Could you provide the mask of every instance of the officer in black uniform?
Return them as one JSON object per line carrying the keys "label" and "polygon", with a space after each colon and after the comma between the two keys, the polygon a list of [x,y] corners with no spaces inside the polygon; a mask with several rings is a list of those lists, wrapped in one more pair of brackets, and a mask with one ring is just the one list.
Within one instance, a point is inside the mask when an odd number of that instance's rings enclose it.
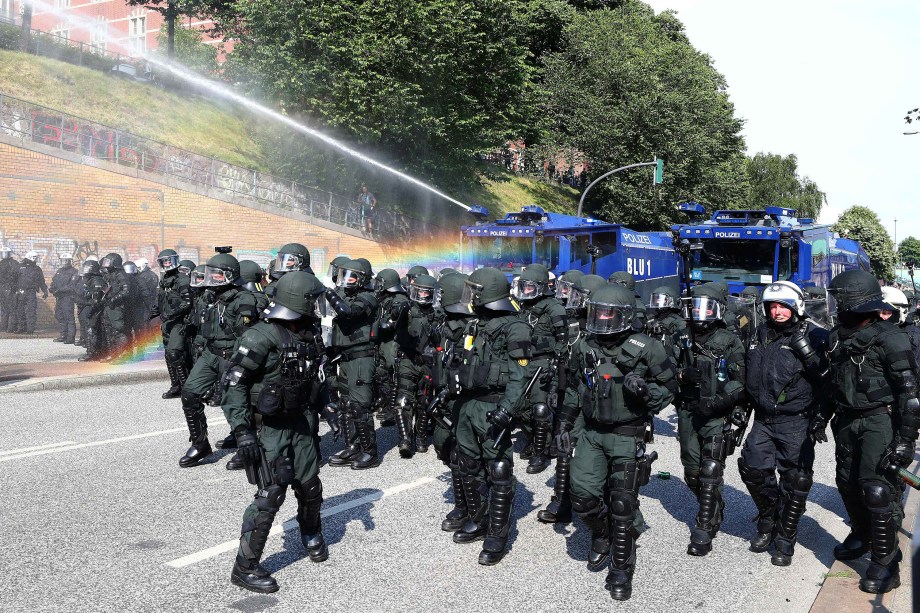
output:
{"label": "officer in black uniform", "polygon": [[680,298],[678,292],[673,288],[666,286],[660,286],[653,289],[648,308],[651,316],[646,323],[646,334],[662,343],[669,356],[673,359],[677,360],[678,339],[686,334],[687,322],[680,316]]}
{"label": "officer in black uniform", "polygon": [[187,348],[187,336],[189,332],[186,321],[191,312],[193,304],[189,278],[179,272],[179,256],[175,250],[165,249],[160,252],[157,259],[158,264],[164,274],[158,284],[156,306],[150,315],[159,317],[161,321],[161,331],[165,353],[164,357],[172,386],[160,396],[164,399],[177,398],[181,396],[182,389],[188,376],[191,361]]}
{"label": "officer in black uniform", "polygon": [[128,348],[129,338],[128,320],[126,313],[127,305],[130,295],[130,284],[126,274],[123,269],[123,263],[121,255],[114,253],[109,253],[100,260],[100,269],[107,285],[102,316],[102,323],[106,345],[107,358],[111,359],[117,356]]}
{"label": "officer in black uniform", "polygon": [[17,323],[14,331],[23,334],[34,334],[35,330],[37,313],[37,300],[36,293],[42,291],[44,300],[48,298],[48,290],[42,270],[37,264],[38,256],[37,252],[31,251],[24,255],[17,277],[16,296]]}
{"label": "officer in black uniform", "polygon": [[[770,561],[776,566],[787,566],[791,563],[799,522],[805,511],[807,497],[813,481],[814,443],[809,428],[827,394],[826,370],[827,332],[805,318],[805,295],[798,286],[788,281],[779,281],[764,288],[763,301],[767,320],[755,329],[746,355],[746,390],[754,411],[754,422],[738,461],[739,472],[758,509],[756,537],[751,541],[750,551],[766,552],[772,543],[775,548]],[[737,406],[730,415],[733,423],[742,428],[746,426],[749,416],[743,408]]]}
{"label": "officer in black uniform", "polygon": [[104,357],[106,350],[106,345],[102,321],[102,313],[104,309],[104,299],[107,286],[100,270],[98,260],[87,258],[82,265],[83,283],[82,299],[80,309],[80,316],[82,331],[82,338],[87,351],[86,355],[78,359],[81,361],[95,361]]}
{"label": "officer in black uniform", "polygon": [[[884,302],[878,281],[867,271],[849,270],[835,276],[829,289],[837,299],[838,325],[831,331],[829,359],[834,416],[832,425],[836,446],[836,482],[850,520],[851,532],[833,554],[839,560],[854,560],[870,552],[870,563],[859,589],[869,593],[884,593],[900,586],[898,535],[904,515],[901,500],[903,486],[893,470],[914,463],[920,418],[917,366],[908,336],[893,324],[880,319],[879,311],[896,309]],[[827,414],[813,424],[813,435],[822,436],[827,422]]]}
{"label": "officer in black uniform", "polygon": [[263,270],[256,262],[249,260],[240,260],[240,270],[242,282],[242,288],[252,293],[256,300],[257,311],[261,314],[264,309],[268,307],[270,300],[265,291]]}
{"label": "officer in black uniform", "polygon": [[61,253],[59,257],[61,261],[61,266],[53,277],[49,290],[56,300],[55,309],[55,316],[60,326],[60,336],[53,341],[68,344],[75,344],[76,330],[76,324],[74,316],[75,299],[80,279],[78,272],[72,265],[73,257],[70,253]]}
{"label": "officer in black uniform", "polygon": [[897,309],[893,311],[884,310],[880,311],[880,317],[884,320],[893,322],[908,335],[916,361],[920,365],[920,329],[916,322],[915,314],[911,309],[908,297],[905,292],[892,286],[882,286],[883,301]]}
{"label": "officer in black uniform", "polygon": [[19,269],[19,263],[15,260],[9,247],[0,247],[0,332],[7,331],[12,332],[17,318],[15,311],[15,299]]}
{"label": "officer in black uniform", "polygon": [[375,371],[375,407],[382,425],[392,425],[396,423],[395,403],[398,386],[395,367],[397,356],[397,345],[394,337],[397,325],[392,316],[402,312],[402,305],[409,302],[408,297],[397,271],[393,269],[383,269],[377,273],[374,282],[374,291],[380,304],[379,313],[379,330]]}

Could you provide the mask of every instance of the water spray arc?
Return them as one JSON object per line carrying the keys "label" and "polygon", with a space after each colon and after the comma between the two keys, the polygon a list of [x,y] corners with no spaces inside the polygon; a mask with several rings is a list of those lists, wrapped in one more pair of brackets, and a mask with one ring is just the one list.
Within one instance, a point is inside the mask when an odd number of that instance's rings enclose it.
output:
{"label": "water spray arc", "polygon": [[[235,92],[221,84],[190,71],[173,61],[169,61],[152,53],[146,53],[142,57],[151,64],[162,68],[184,81],[206,89],[212,93],[235,103],[261,115],[280,122],[309,137],[322,142],[354,158],[398,177],[403,180],[422,188],[468,211],[470,207],[430,185],[418,179],[380,162],[352,148],[320,131],[302,124],[284,115]],[[41,0],[33,0],[34,7],[50,13],[81,29],[98,34],[96,22],[75,15],[66,10],[59,9]],[[129,52],[125,44],[107,34],[101,34],[107,43]]]}

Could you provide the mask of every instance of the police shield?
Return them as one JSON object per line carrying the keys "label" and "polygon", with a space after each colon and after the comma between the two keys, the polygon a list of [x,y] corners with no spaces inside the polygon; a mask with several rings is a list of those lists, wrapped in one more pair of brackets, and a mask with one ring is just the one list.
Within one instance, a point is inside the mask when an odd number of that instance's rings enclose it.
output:
{"label": "police shield", "polygon": [[826,329],[831,329],[834,325],[834,318],[836,314],[836,304],[832,295],[828,292],[826,299],[816,298],[810,298],[804,301],[804,307],[806,316],[816,324]]}
{"label": "police shield", "polygon": [[728,301],[729,309],[737,315],[739,328],[753,330],[765,319],[762,312],[762,305],[757,303],[754,297],[730,295]]}

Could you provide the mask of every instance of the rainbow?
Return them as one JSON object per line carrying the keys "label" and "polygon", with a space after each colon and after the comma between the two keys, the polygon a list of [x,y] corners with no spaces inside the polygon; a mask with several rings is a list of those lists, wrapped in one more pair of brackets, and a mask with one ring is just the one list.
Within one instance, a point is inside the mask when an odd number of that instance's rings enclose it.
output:
{"label": "rainbow", "polygon": [[104,366],[118,366],[158,360],[162,360],[162,335],[159,326],[153,326],[143,331],[138,333],[135,339],[120,356],[103,365]]}

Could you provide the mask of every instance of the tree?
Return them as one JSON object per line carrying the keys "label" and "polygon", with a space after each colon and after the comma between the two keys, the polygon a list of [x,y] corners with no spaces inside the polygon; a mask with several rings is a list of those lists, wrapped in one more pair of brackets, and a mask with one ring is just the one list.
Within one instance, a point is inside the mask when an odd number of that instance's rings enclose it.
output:
{"label": "tree", "polygon": [[[202,74],[209,74],[217,70],[218,65],[217,60],[218,50],[215,46],[204,43],[201,31],[193,28],[186,28],[179,26],[174,33],[174,58],[184,66]],[[162,30],[158,34],[158,45],[161,49],[166,46],[168,34]]]}
{"label": "tree", "polygon": [[298,0],[247,0],[236,3],[237,16],[220,25],[237,41],[223,68],[229,77],[260,97],[275,100],[285,113],[303,116],[308,122],[356,143],[362,151],[445,185],[473,180],[473,153],[497,146],[523,127],[532,74],[523,22],[522,0],[495,2],[488,0],[364,0],[351,3]]}
{"label": "tree", "polygon": [[651,160],[654,155],[665,160],[665,184],[653,189],[650,170],[629,171],[615,175],[594,187],[587,200],[587,208],[599,216],[642,229],[659,229],[679,220],[676,204],[690,199],[712,208],[738,208],[746,204],[748,190],[741,120],[734,117],[734,109],[728,97],[724,78],[712,66],[710,58],[691,47],[676,16],[669,11],[656,16],[650,6],[630,0],[618,8],[578,12],[566,27],[567,48],[546,58],[544,114],[551,126],[546,138],[549,144],[573,148],[586,154],[594,177],[607,170],[633,163]]}
{"label": "tree", "polygon": [[132,6],[143,6],[162,15],[167,26],[167,57],[172,60],[175,55],[175,28],[178,17],[184,13],[178,1],[179,0],[127,0],[127,3]]}
{"label": "tree", "polygon": [[853,206],[844,211],[834,226],[833,230],[848,238],[858,241],[870,258],[873,274],[881,280],[893,280],[896,261],[892,239],[884,228],[875,212],[865,206]]}
{"label": "tree", "polygon": [[769,153],[759,153],[746,161],[747,174],[751,185],[750,204],[752,208],[761,209],[768,206],[779,206],[796,210],[799,217],[817,219],[826,200],[825,193],[818,189],[817,185],[807,177],[799,177],[797,170],[797,157],[793,154],[786,156]]}
{"label": "tree", "polygon": [[897,256],[898,261],[909,266],[920,266],[920,241],[912,236],[904,239],[898,247]]}
{"label": "tree", "polygon": [[31,27],[33,11],[33,2],[30,0],[25,0],[22,5],[22,15],[20,43],[20,51],[24,52],[28,52],[31,38]]}

